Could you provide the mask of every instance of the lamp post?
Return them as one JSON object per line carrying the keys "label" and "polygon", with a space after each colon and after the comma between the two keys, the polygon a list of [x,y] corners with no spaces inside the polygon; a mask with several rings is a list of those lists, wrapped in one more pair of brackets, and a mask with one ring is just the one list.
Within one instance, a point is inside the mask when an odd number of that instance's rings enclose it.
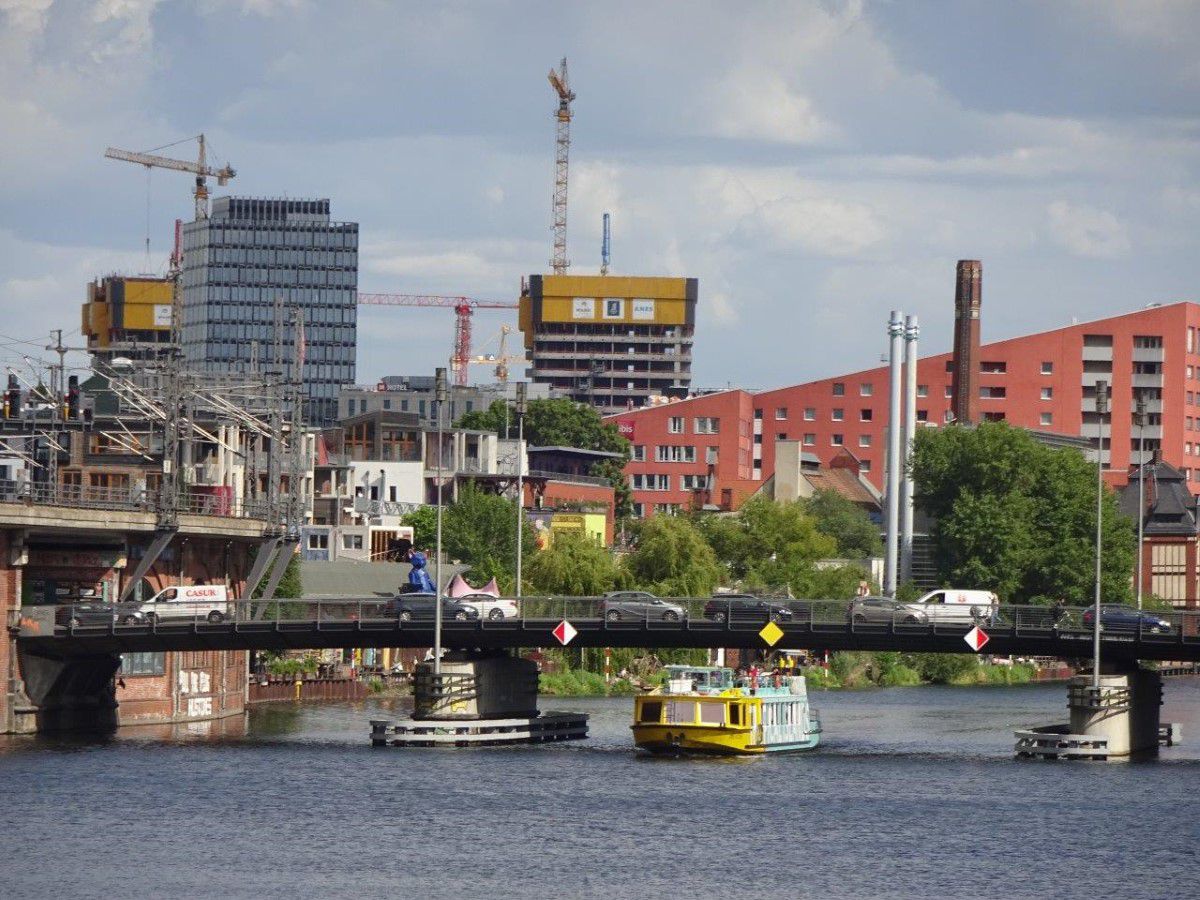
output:
{"label": "lamp post", "polygon": [[1098,694],[1100,687],[1101,641],[1101,564],[1102,554],[1103,464],[1102,456],[1103,442],[1103,418],[1108,409],[1108,382],[1102,379],[1097,381],[1095,387],[1095,399],[1097,418],[1097,503],[1096,526],[1095,581],[1095,601],[1093,619],[1093,687]]}
{"label": "lamp post", "polygon": [[516,565],[515,594],[518,599],[522,596],[523,520],[524,516],[523,503],[523,471],[525,459],[523,436],[523,423],[527,408],[527,382],[517,382],[516,387],[516,413],[518,420],[517,482]]}
{"label": "lamp post", "polygon": [[442,623],[442,531],[443,509],[442,463],[443,445],[443,409],[447,394],[447,374],[444,366],[436,369],[435,384],[437,453],[436,468],[436,486],[435,595],[434,644],[434,675],[440,688],[442,645],[441,641]]}
{"label": "lamp post", "polygon": [[1143,551],[1145,506],[1144,501],[1144,469],[1145,465],[1144,446],[1144,428],[1146,420],[1146,403],[1143,391],[1139,393],[1136,401],[1135,420],[1139,430],[1139,464],[1138,495],[1136,589],[1137,607],[1140,613],[1143,605]]}

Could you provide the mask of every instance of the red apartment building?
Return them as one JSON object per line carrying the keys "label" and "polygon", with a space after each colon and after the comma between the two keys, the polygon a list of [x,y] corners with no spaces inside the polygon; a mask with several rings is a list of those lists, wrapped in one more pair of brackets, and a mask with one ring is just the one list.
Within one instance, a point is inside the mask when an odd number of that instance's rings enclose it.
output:
{"label": "red apartment building", "polygon": [[[1180,470],[1191,493],[1200,493],[1200,304],[1181,302],[1163,306],[1156,305],[1123,315],[963,349],[964,396],[976,397],[979,420],[1003,420],[1034,431],[1096,438],[1095,384],[1100,378],[1110,382],[1111,419],[1104,417],[1102,451],[1111,484],[1125,484],[1129,466],[1138,464],[1138,430],[1133,421],[1137,394],[1146,398],[1148,416],[1144,430],[1146,461],[1160,450],[1161,459]],[[634,444],[634,457],[627,467],[638,515],[677,511],[697,504],[736,509],[774,470],[776,440],[797,440],[826,466],[844,447],[861,461],[863,474],[879,487],[884,485],[889,378],[887,365],[812,382],[756,393],[728,390],[609,416]],[[919,359],[917,417],[931,428],[952,422],[955,361],[950,352]]]}

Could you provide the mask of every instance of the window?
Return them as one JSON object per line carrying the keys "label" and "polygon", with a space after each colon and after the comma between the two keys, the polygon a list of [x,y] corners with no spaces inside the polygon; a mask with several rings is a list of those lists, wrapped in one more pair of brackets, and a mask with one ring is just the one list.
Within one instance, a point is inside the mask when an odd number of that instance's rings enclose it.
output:
{"label": "window", "polygon": [[864,448],[871,447],[872,443],[872,436],[867,434],[859,435],[858,446]]}
{"label": "window", "polygon": [[833,421],[844,421],[844,409],[840,408],[834,408],[831,413],[831,417]]}
{"label": "window", "polygon": [[644,505],[639,502],[634,502],[632,505],[633,516],[637,518],[645,518],[645,512]]}
{"label": "window", "polygon": [[696,417],[694,421],[694,429],[696,434],[715,434],[719,433],[719,418],[711,417]]}
{"label": "window", "polygon": [[1040,374],[1044,375],[1048,375],[1053,374],[1053,361],[1043,361],[1041,364]]}
{"label": "window", "polygon": [[705,459],[706,464],[710,465],[714,465],[718,463],[719,453],[718,447],[714,446],[710,446],[706,448]]}
{"label": "window", "polygon": [[815,433],[805,433],[803,436],[803,444],[806,446],[814,446],[816,442],[816,437]]}
{"label": "window", "polygon": [[661,445],[656,448],[656,462],[686,462],[691,463],[695,462],[696,456],[696,448],[693,446],[671,445]]}
{"label": "window", "polygon": [[946,361],[945,366],[945,373],[953,373],[954,369],[954,363],[952,358]]}
{"label": "window", "polygon": [[1086,348],[1111,348],[1113,345],[1113,339],[1112,335],[1097,335],[1093,334],[1087,335],[1085,334],[1083,338],[1083,346]]}
{"label": "window", "polygon": [[873,420],[873,410],[868,408],[860,409],[860,422],[869,422]]}
{"label": "window", "polygon": [[632,448],[632,455],[631,457],[632,461],[640,462],[644,462],[646,457],[645,453],[646,449],[645,445],[634,445]]}
{"label": "window", "polygon": [[308,549],[328,549],[328,533],[310,533],[308,536]]}
{"label": "window", "polygon": [[1053,424],[1053,418],[1052,413],[1046,412],[1040,413],[1040,425],[1045,426],[1049,426]]}
{"label": "window", "polygon": [[816,411],[814,407],[806,407],[804,411],[804,421],[815,421],[816,415]]}
{"label": "window", "polygon": [[1052,399],[1052,388],[1048,387],[1042,387],[1041,389],[1040,398],[1043,400],[1048,400]]}
{"label": "window", "polygon": [[861,473],[865,474],[871,472],[871,461],[864,459],[865,460],[860,460],[859,467]]}
{"label": "window", "polygon": [[984,374],[1002,374],[1006,373],[1006,363],[1001,361],[984,361],[980,363],[980,371]]}
{"label": "window", "polygon": [[844,435],[839,433],[835,433],[831,435],[831,445],[836,446],[843,446],[844,442]]}
{"label": "window", "polygon": [[928,411],[924,409],[917,409],[917,422],[924,422],[928,421]]}
{"label": "window", "polygon": [[680,475],[680,489],[685,491],[696,490],[700,490],[708,487],[708,476],[701,474]]}
{"label": "window", "polygon": [[754,409],[754,419],[762,421],[763,417],[763,409]]}
{"label": "window", "polygon": [[944,395],[946,399],[951,399],[953,396],[953,391],[951,386],[947,385],[944,391]]}
{"label": "window", "polygon": [[860,396],[865,397],[869,397],[873,395],[873,383],[862,383],[860,386]]}
{"label": "window", "polygon": [[775,420],[786,420],[788,417],[788,409],[785,407],[777,407],[775,410]]}
{"label": "window", "polygon": [[127,676],[140,675],[163,675],[165,671],[165,652],[137,652],[122,654],[120,673]]}
{"label": "window", "polygon": [[980,388],[980,397],[984,399],[1002,399],[1006,397],[1006,387],[996,387],[986,386]]}
{"label": "window", "polygon": [[670,417],[668,420],[668,433],[673,434],[682,434],[684,429],[684,421],[683,417]]}
{"label": "window", "polygon": [[927,397],[929,389],[928,385],[918,384],[917,389],[917,396],[921,398]]}
{"label": "window", "polygon": [[1137,349],[1161,349],[1163,346],[1163,340],[1161,336],[1135,336],[1133,339],[1133,346]]}
{"label": "window", "polygon": [[843,396],[845,392],[845,384],[841,382],[834,382],[832,385],[832,396]]}
{"label": "window", "polygon": [[363,549],[363,536],[360,534],[342,534],[342,543],[343,549],[350,550],[359,550]]}

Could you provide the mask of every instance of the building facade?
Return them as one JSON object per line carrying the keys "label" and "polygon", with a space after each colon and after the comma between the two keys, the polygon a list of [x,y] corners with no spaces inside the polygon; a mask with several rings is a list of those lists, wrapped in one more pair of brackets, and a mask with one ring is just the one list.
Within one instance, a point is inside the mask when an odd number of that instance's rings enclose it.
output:
{"label": "building facade", "polygon": [[113,275],[97,279],[88,285],[87,300],[82,306],[81,333],[94,360],[109,365],[122,359],[143,363],[161,359],[171,348],[175,283],[171,278],[130,277]]}
{"label": "building facade", "polygon": [[182,236],[181,347],[190,368],[206,372],[274,372],[288,381],[299,375],[305,395],[306,423],[323,428],[337,421],[339,389],[354,383],[356,366],[358,223],[331,221],[329,200],[291,200],[226,197],[214,200],[211,217],[185,224]]}
{"label": "building facade", "polygon": [[609,413],[644,405],[654,396],[684,397],[690,392],[693,341],[698,285],[697,279],[640,277],[531,275],[520,299],[519,319],[530,364],[528,371],[531,382],[548,385],[566,396]]}
{"label": "building facade", "polygon": [[[396,411],[417,414],[423,424],[435,427],[435,377],[422,375],[384,376],[374,388],[359,386],[342,388],[339,395],[339,420],[353,416],[382,411]],[[450,425],[466,413],[488,409],[494,401],[507,401],[511,404],[515,401],[516,381],[494,384],[461,386],[448,384],[444,425]],[[528,384],[527,399],[548,399],[557,395],[547,384]],[[512,427],[515,434],[517,424],[514,416]]]}

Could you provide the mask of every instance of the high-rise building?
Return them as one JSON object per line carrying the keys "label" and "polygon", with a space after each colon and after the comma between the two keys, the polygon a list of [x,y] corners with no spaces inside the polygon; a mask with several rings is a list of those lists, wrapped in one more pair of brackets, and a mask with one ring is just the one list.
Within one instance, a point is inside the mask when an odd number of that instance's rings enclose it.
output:
{"label": "high-rise building", "polygon": [[186,224],[183,229],[181,348],[190,369],[208,372],[274,372],[291,381],[299,362],[307,424],[324,427],[336,422],[339,390],[355,380],[358,223],[331,221],[329,200],[304,200],[225,197],[214,200],[211,217]]}
{"label": "high-rise building", "polygon": [[682,397],[689,394],[698,282],[693,278],[532,275],[521,298],[519,315],[530,365],[528,373],[534,383],[546,384],[575,400],[609,413],[644,405],[652,396]]}

